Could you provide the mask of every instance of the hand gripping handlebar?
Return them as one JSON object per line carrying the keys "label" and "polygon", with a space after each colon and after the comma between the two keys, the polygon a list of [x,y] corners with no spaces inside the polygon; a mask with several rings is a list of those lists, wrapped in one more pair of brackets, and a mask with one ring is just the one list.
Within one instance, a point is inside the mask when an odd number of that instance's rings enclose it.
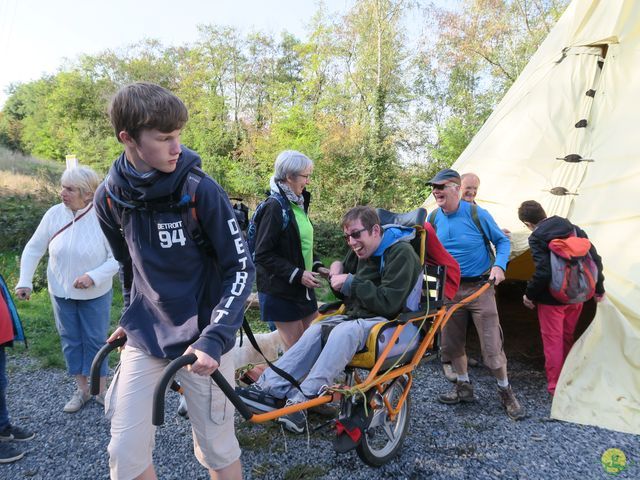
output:
{"label": "hand gripping handlebar", "polygon": [[127,340],[126,335],[121,337],[117,338],[111,342],[105,344],[97,353],[92,363],[90,371],[90,391],[91,395],[98,395],[100,390],[100,369],[104,361],[111,351],[123,346]]}
{"label": "hand gripping handlebar", "polygon": [[[170,363],[164,370],[163,374],[155,388],[153,398],[152,423],[156,426],[161,426],[164,422],[164,403],[165,393],[170,382],[179,369],[187,365],[193,364],[197,359],[196,354],[188,354],[177,358]],[[253,414],[247,406],[235,392],[234,388],[230,386],[218,369],[210,375],[213,380],[235,407],[245,420],[250,420]]]}

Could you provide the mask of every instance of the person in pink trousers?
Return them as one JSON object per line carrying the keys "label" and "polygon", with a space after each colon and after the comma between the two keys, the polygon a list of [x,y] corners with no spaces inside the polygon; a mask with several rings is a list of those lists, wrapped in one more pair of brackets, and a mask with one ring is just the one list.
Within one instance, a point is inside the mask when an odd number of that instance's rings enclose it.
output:
{"label": "person in pink trousers", "polygon": [[[549,394],[554,395],[563,364],[574,342],[574,334],[584,303],[563,304],[552,295],[549,289],[551,278],[551,266],[550,251],[548,245],[551,240],[568,237],[574,235],[581,238],[588,238],[586,233],[579,227],[574,225],[565,218],[554,216],[548,218],[542,206],[537,201],[529,200],[522,203],[518,210],[518,217],[532,232],[529,238],[529,244],[535,266],[535,272],[527,284],[523,302],[526,307],[532,309],[536,308],[540,326],[545,358],[545,365]],[[601,257],[597,253],[595,246],[591,245],[590,254],[597,267],[598,273],[595,288],[595,301],[601,301],[604,297],[604,280]]]}

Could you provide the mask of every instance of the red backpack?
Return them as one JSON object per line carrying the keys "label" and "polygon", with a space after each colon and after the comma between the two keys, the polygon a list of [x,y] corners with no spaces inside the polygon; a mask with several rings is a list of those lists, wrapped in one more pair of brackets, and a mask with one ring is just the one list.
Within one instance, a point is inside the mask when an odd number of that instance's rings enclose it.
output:
{"label": "red backpack", "polygon": [[551,269],[551,281],[549,287],[550,293],[555,299],[564,304],[570,304],[583,303],[594,296],[598,272],[597,267],[589,252],[591,245],[589,239],[577,237],[574,232],[570,237],[551,240],[548,245],[550,251]]}

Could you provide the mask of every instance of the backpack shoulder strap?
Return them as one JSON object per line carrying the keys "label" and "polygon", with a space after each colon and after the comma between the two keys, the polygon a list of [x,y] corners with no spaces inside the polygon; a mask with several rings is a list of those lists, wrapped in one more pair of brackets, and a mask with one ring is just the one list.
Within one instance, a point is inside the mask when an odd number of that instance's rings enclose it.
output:
{"label": "backpack shoulder strap", "polygon": [[198,167],[193,167],[185,177],[181,187],[180,200],[177,205],[181,210],[181,214],[183,225],[191,239],[209,256],[213,256],[213,248],[208,238],[202,229],[197,213],[197,197],[196,193],[200,183],[205,176],[205,172]]}
{"label": "backpack shoulder strap", "polygon": [[482,235],[486,247],[491,259],[492,265],[495,260],[495,254],[491,246],[491,243],[482,226],[478,214],[478,206],[474,203],[470,204],[471,217],[476,227]]}
{"label": "backpack shoulder strap", "polygon": [[122,215],[124,214],[124,208],[122,208],[116,196],[112,194],[106,182],[105,183],[105,201],[107,208],[120,231],[124,238],[124,232],[122,227],[123,223]]}
{"label": "backpack shoulder strap", "polygon": [[289,201],[279,193],[273,193],[269,196],[276,199],[280,205],[282,210],[283,222],[282,230],[285,230],[288,226],[290,219],[290,208]]}
{"label": "backpack shoulder strap", "polygon": [[433,227],[434,231],[437,231],[437,228],[435,223],[435,219],[437,214],[440,209],[440,207],[437,208],[431,211],[427,219],[429,224]]}

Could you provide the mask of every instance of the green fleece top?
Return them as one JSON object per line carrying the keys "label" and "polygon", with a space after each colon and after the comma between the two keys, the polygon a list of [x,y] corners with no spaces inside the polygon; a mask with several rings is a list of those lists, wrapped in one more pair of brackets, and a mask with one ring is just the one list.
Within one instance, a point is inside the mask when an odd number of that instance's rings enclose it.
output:
{"label": "green fleece top", "polygon": [[312,271],[314,261],[313,260],[313,242],[314,232],[313,227],[305,211],[300,206],[293,202],[290,202],[295,216],[299,232],[301,243],[301,249],[305,264],[305,270]]}
{"label": "green fleece top", "polygon": [[384,267],[380,273],[381,256],[373,256],[363,260],[358,259],[353,251],[349,251],[344,261],[344,273],[350,273],[354,274],[350,287],[350,296],[344,296],[336,291],[336,295],[343,299],[346,307],[345,314],[352,318],[368,318],[378,316],[382,316],[389,319],[395,318],[404,308],[406,300],[416,283],[421,270],[419,258],[409,242],[398,242],[388,247],[384,252]]}

